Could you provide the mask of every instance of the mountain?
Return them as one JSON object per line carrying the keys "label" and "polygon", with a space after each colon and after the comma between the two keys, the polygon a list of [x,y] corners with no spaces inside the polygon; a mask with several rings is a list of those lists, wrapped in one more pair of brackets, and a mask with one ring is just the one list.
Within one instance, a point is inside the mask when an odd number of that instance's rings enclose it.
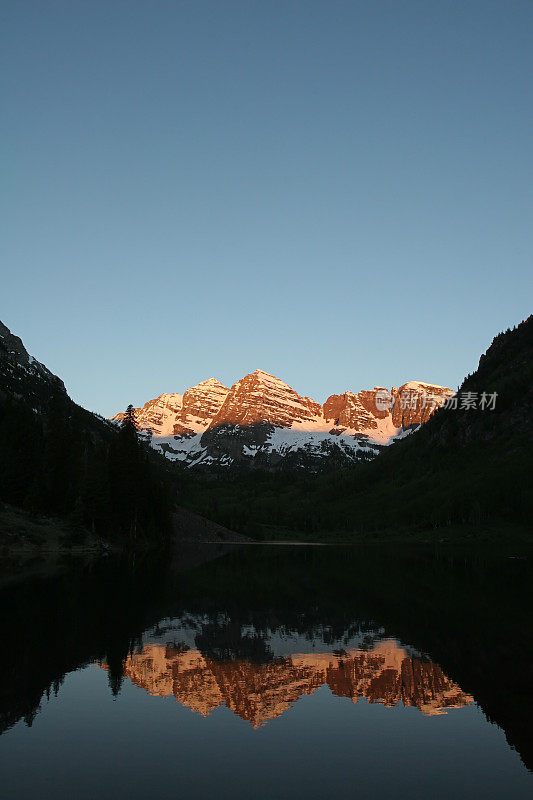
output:
{"label": "mountain", "polygon": [[68,395],[62,380],[28,353],[21,340],[0,322],[0,516],[0,546],[22,550],[43,544],[53,551],[86,542],[95,547],[97,536],[123,543],[166,542],[171,534],[172,495],[174,491],[167,464],[139,440],[132,426],[117,427],[74,403]]}
{"label": "mountain", "polygon": [[204,432],[220,409],[230,390],[213,377],[187,390],[183,396],[183,406],[174,423],[173,434],[189,437]]}
{"label": "mountain", "polygon": [[[216,484],[189,485],[190,507],[228,527],[259,538],[359,538],[378,534],[402,536],[408,531],[425,531],[453,526],[469,527],[469,535],[501,536],[500,527],[510,526],[510,531],[530,531],[533,517],[533,493],[530,480],[533,468],[533,316],[514,328],[498,335],[481,359],[475,372],[465,378],[455,398],[426,419],[426,409],[417,408],[417,384],[405,384],[398,393],[414,391],[413,402],[399,414],[398,396],[393,389],[393,409],[380,418],[372,409],[372,394],[358,393],[359,404],[351,395],[330,398],[324,406],[327,414],[337,415],[336,424],[350,424],[350,413],[368,436],[368,446],[384,424],[401,426],[400,433],[375,461],[338,472],[316,476],[254,474],[236,479],[219,480]],[[427,419],[415,436],[402,437],[401,432]],[[369,429],[373,420],[377,427]]]}
{"label": "mountain", "polygon": [[0,321],[0,399],[4,399],[8,396],[22,398],[34,408],[40,410],[47,406],[52,396],[67,396],[66,390],[62,380],[50,372],[44,365],[28,354],[20,338],[16,336]]}
{"label": "mountain", "polygon": [[[136,410],[137,425],[151,436],[152,447],[164,453],[167,459],[180,462],[187,467],[204,468],[242,466],[270,469],[281,467],[307,467],[315,470],[373,458],[385,446],[409,433],[428,420],[434,411],[453,395],[452,390],[439,385],[413,381],[390,390],[380,387],[355,393],[347,390],[341,395],[331,395],[323,405],[298,393],[283,381],[259,369],[243,377],[229,389],[212,377],[182,394],[164,394]],[[124,414],[117,414],[111,419],[120,421]]]}

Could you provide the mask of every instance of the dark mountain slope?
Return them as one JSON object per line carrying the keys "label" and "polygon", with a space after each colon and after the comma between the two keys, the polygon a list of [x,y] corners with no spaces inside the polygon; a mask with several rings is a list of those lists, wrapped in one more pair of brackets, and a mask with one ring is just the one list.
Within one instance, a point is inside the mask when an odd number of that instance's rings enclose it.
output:
{"label": "dark mountain slope", "polygon": [[23,398],[41,411],[53,395],[66,396],[66,390],[62,381],[54,375],[42,364],[28,354],[20,338],[12,334],[8,328],[0,321],[0,390],[3,394]]}
{"label": "dark mountain slope", "polygon": [[[135,431],[124,426],[120,429],[77,405],[69,398],[62,381],[28,354],[21,341],[0,322],[0,501],[23,509],[29,514],[57,516],[83,539],[87,531],[109,540],[135,542],[140,539],[162,541],[170,534],[170,482],[166,465],[138,441]],[[11,546],[12,532],[4,531],[1,544]],[[0,534],[4,526],[0,517]]]}
{"label": "dark mountain slope", "polygon": [[[533,428],[533,316],[514,329],[498,335],[481,359],[477,370],[467,377],[460,388],[458,408],[440,408],[422,429],[405,440],[394,443],[371,463],[316,478],[292,478],[261,475],[204,485],[191,485],[189,492],[196,509],[225,524],[261,538],[302,535],[312,538],[324,536],[326,531],[349,538],[378,531],[391,533],[458,525],[478,529],[505,524],[525,528],[533,518],[533,494],[531,489]],[[479,408],[482,392],[497,394],[495,409]],[[460,408],[466,392],[477,392],[478,408]]]}
{"label": "dark mountain slope", "polygon": [[68,395],[63,381],[55,375],[44,365],[28,354],[21,339],[14,335],[0,320],[0,406],[9,400],[15,403],[19,401],[34,412],[47,414],[54,410],[60,410],[70,418],[74,419],[90,432],[94,439],[100,441],[107,441],[113,436],[114,428],[108,421],[74,403]]}

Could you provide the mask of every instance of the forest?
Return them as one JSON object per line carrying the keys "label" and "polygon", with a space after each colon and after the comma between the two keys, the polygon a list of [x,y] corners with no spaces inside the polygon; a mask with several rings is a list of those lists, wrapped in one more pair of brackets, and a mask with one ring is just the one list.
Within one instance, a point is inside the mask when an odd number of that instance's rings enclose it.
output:
{"label": "forest", "polygon": [[118,429],[92,415],[91,426],[87,425],[88,412],[76,406],[65,394],[54,393],[41,413],[37,413],[21,398],[8,395],[0,406],[0,500],[34,514],[54,516],[66,520],[71,529],[82,535],[87,532],[111,542],[134,544],[142,541],[163,544],[170,537],[174,482],[161,460],[138,438],[133,412],[130,408],[123,423]]}

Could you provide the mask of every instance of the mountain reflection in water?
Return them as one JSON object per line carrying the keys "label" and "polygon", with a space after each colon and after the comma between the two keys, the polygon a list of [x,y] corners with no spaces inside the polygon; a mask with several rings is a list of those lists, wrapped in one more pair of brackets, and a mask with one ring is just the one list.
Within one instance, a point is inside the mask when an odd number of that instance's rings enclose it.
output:
{"label": "mountain reflection in water", "polygon": [[[165,744],[155,732],[164,717],[166,729],[176,720],[174,738],[182,736],[181,776],[187,774],[186,752],[201,754],[206,746],[224,750],[226,760],[241,747],[256,747],[256,765],[266,756],[265,732],[275,737],[277,758],[302,759],[310,735],[329,720],[330,729],[355,724],[348,737],[361,736],[357,752],[363,753],[369,724],[383,744],[383,757],[410,775],[423,740],[430,736],[434,754],[447,748],[447,758],[469,760],[495,724],[504,734],[498,752],[516,750],[528,770],[533,766],[533,748],[529,725],[533,714],[532,559],[499,551],[475,552],[417,548],[205,547],[182,550],[172,564],[166,558],[106,559],[84,565],[74,560],[54,575],[29,578],[0,589],[0,611],[4,645],[0,668],[0,747],[0,766],[7,777],[8,797],[61,796],[60,775],[67,766],[55,766],[51,754],[81,739],[68,764],[83,768],[85,748],[99,748],[103,730],[115,731],[108,745],[110,764],[142,747],[150,760],[165,759]],[[23,771],[28,790],[21,791],[19,758],[49,762],[45,780],[60,783],[46,795],[36,775]],[[445,767],[438,760],[424,765],[428,792],[446,797],[438,770]],[[488,784],[480,790],[484,796],[494,796],[493,750],[471,775],[473,782],[486,772]],[[110,683],[108,696],[121,702],[98,706],[98,715],[88,722],[98,685],[93,675]],[[56,739],[46,738],[47,756],[29,756],[48,720],[57,719]],[[319,763],[295,774],[291,792],[321,779]],[[224,728],[217,727],[226,708],[247,722],[253,745],[224,716]],[[352,755],[347,753],[336,776],[340,789],[349,785]],[[203,776],[189,777],[189,790],[208,796],[213,787],[198,788]],[[122,790],[129,796],[144,796],[140,785],[129,782]],[[63,693],[70,715],[67,737],[61,715]],[[430,726],[412,740],[415,717]],[[524,776],[507,766],[516,777],[515,794],[522,792]],[[99,797],[115,796],[113,786],[97,786]],[[407,749],[400,758],[398,747],[404,731]],[[263,794],[282,791],[279,785],[265,785]],[[166,797],[166,776],[161,772],[158,784]],[[350,740],[339,735],[337,746],[348,749]],[[178,701],[179,705],[148,697],[146,693]],[[84,797],[95,796],[96,788],[87,784]],[[164,764],[176,766],[180,751]],[[386,730],[397,730],[394,740],[387,740]],[[88,765],[84,780],[95,774]],[[235,763],[234,782],[241,773]]]}
{"label": "mountain reflection in water", "polygon": [[450,709],[463,707],[473,702],[473,697],[463,692],[460,687],[446,676],[437,664],[411,656],[392,639],[377,643],[371,650],[351,650],[340,653],[304,653],[273,659],[265,665],[239,659],[219,662],[205,656],[197,649],[181,649],[168,645],[146,644],[140,653],[129,655],[124,666],[124,674],[136,685],[154,695],[165,696],[172,695],[183,705],[205,716],[223,703],[243,719],[258,727],[278,717],[292,706],[301,696],[310,694],[326,683],[334,695],[349,698],[354,703],[361,698],[391,706],[401,703],[405,706],[414,706],[427,715],[443,714]]}

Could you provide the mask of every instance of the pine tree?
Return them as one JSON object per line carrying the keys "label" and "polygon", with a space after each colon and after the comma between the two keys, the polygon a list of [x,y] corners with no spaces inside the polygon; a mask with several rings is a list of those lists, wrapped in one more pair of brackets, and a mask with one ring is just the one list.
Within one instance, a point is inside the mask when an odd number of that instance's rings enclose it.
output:
{"label": "pine tree", "polygon": [[133,405],[129,404],[125,412],[124,417],[122,421],[122,427],[128,427],[133,428],[136,432],[138,429],[138,425],[136,417],[136,413],[135,409]]}
{"label": "pine tree", "polygon": [[138,527],[143,527],[139,512],[146,493],[145,477],[143,468],[144,454],[137,435],[137,426],[134,407],[130,404],[126,410],[119,434],[111,445],[109,453],[109,465],[111,493],[116,529],[125,534],[131,539],[136,539]]}

